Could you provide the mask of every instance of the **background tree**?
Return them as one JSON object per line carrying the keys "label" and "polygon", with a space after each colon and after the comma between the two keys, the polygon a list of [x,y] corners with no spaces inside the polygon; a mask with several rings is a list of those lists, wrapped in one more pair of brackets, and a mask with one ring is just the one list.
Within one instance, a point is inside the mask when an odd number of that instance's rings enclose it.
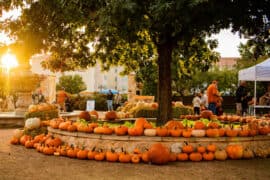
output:
{"label": "background tree", "polygon": [[59,80],[59,83],[57,83],[56,88],[56,90],[61,90],[59,89],[65,88],[65,91],[72,94],[77,94],[82,91],[85,90],[86,90],[86,85],[83,80],[81,76],[79,75],[63,75],[65,76],[61,76]]}
{"label": "background tree", "polygon": [[241,69],[252,66],[270,57],[270,47],[269,42],[265,42],[265,40],[260,37],[257,37],[257,38],[249,40],[248,40],[246,44],[242,44],[242,42],[239,47],[239,50],[241,57],[237,63],[237,68],[240,69]]}
{"label": "background tree", "polygon": [[[86,68],[90,65],[94,65],[98,59],[102,61],[104,69],[108,68],[112,64],[121,64],[130,69],[137,67],[138,56],[142,54],[146,57],[150,58],[153,54],[153,50],[144,48],[146,44],[153,44],[157,52],[158,75],[159,79],[158,84],[158,93],[159,111],[157,123],[159,125],[163,124],[169,119],[171,119],[171,74],[172,56],[175,49],[181,48],[179,42],[191,42],[193,38],[202,38],[211,33],[216,33],[221,29],[231,26],[233,31],[237,31],[248,36],[256,35],[265,30],[264,38],[269,38],[269,34],[264,25],[268,22],[270,16],[269,11],[270,2],[267,0],[256,1],[252,0],[225,0],[221,1],[217,0],[147,0],[143,1],[139,0],[91,0],[87,1],[81,0],[47,0],[29,1],[17,0],[13,2],[20,3],[23,9],[21,18],[15,22],[8,23],[8,26],[3,26],[10,30],[10,34],[16,36],[24,46],[30,49],[26,52],[34,53],[42,50],[52,52],[51,60],[45,67],[54,69],[58,71],[63,71],[80,67]],[[94,41],[94,52],[89,51],[89,41]]]}

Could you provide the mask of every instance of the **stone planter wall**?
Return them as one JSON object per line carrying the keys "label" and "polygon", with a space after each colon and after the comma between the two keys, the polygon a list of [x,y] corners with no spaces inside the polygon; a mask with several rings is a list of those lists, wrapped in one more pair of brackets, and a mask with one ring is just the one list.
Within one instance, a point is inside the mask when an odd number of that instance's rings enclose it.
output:
{"label": "stone planter wall", "polygon": [[189,138],[177,137],[162,137],[134,136],[118,136],[114,134],[112,135],[103,135],[93,134],[78,132],[74,132],[62,131],[58,129],[54,129],[48,126],[48,132],[56,137],[58,137],[64,142],[70,145],[72,144],[75,146],[82,147],[83,145],[86,149],[91,150],[95,147],[96,149],[109,150],[114,149],[117,153],[123,150],[128,152],[132,152],[136,148],[141,149],[139,150],[144,151],[150,147],[154,143],[160,142],[164,144],[170,148],[172,152],[180,152],[181,147],[186,143],[189,143],[195,146],[201,145],[205,146],[212,143],[216,144],[219,148],[223,149],[229,144],[241,144],[245,147],[248,147],[253,150],[256,150],[256,148],[270,148],[270,136],[241,137],[227,137],[211,138],[205,137],[199,138],[193,137]]}

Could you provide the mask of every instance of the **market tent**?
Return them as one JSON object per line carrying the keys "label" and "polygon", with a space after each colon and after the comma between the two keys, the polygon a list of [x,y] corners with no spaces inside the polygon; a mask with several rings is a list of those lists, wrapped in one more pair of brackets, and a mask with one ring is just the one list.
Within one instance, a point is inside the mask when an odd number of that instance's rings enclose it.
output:
{"label": "market tent", "polygon": [[238,79],[240,80],[251,81],[270,81],[270,58],[268,58],[268,59],[260,63],[253,66],[239,71],[238,75]]}
{"label": "market tent", "polygon": [[109,90],[112,90],[110,91],[114,94],[118,94],[119,92],[116,90],[114,89],[104,89],[99,92],[103,94],[108,94],[109,92]]}
{"label": "market tent", "polygon": [[[244,69],[240,70],[238,74],[238,80],[241,81],[254,81],[254,98],[257,99],[256,96],[256,82],[259,81],[270,81],[270,58],[269,58],[264,61],[251,67]],[[255,108],[254,109],[254,115],[256,115]],[[256,102],[254,102],[254,107],[256,106]]]}

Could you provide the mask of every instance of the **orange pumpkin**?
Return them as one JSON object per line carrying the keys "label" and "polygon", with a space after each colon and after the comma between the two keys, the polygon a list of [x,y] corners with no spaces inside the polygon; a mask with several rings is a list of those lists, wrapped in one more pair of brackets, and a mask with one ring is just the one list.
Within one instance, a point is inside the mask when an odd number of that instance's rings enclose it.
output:
{"label": "orange pumpkin", "polygon": [[173,120],[169,120],[171,121],[168,121],[165,125],[166,128],[171,129],[184,129],[184,128],[183,124],[179,121]]}
{"label": "orange pumpkin", "polygon": [[142,128],[144,128],[144,125],[149,122],[143,117],[139,117],[141,118],[137,118],[135,121],[135,127]]}
{"label": "orange pumpkin", "polygon": [[126,153],[120,153],[119,158],[119,162],[124,163],[129,163],[131,161],[131,157],[130,154]]}
{"label": "orange pumpkin", "polygon": [[254,154],[252,150],[248,148],[245,148],[243,152],[243,158],[246,159],[250,159],[254,158]]}
{"label": "orange pumpkin", "polygon": [[97,152],[97,153],[94,157],[95,160],[99,161],[103,161],[105,158],[105,153],[103,152]]}
{"label": "orange pumpkin", "polygon": [[77,131],[77,126],[73,124],[69,124],[71,125],[68,125],[67,129],[70,133],[71,132]]}
{"label": "orange pumpkin", "polygon": [[221,137],[225,136],[225,134],[226,130],[224,128],[220,128],[218,129],[219,133],[219,137]]}
{"label": "orange pumpkin", "polygon": [[96,134],[103,134],[103,127],[96,127],[93,132]]}
{"label": "orange pumpkin", "polygon": [[118,153],[116,153],[113,151],[107,151],[106,154],[106,160],[109,162],[114,162],[118,161],[119,157]]}
{"label": "orange pumpkin", "polygon": [[240,130],[238,135],[241,137],[248,137],[249,135],[249,131],[250,133],[249,129],[243,129],[241,130]]}
{"label": "orange pumpkin", "polygon": [[106,135],[110,135],[114,132],[113,129],[107,126],[103,126],[103,134]]}
{"label": "orange pumpkin", "polygon": [[200,115],[201,115],[202,118],[210,119],[210,118],[213,114],[213,112],[209,110],[206,110],[202,111]]}
{"label": "orange pumpkin", "polygon": [[117,119],[117,113],[114,111],[109,111],[105,113],[105,120],[109,120],[109,121]]}
{"label": "orange pumpkin", "polygon": [[207,152],[203,153],[203,159],[207,161],[209,161],[214,160],[215,156],[213,152]]}
{"label": "orange pumpkin", "polygon": [[202,156],[201,153],[197,152],[193,152],[189,155],[189,159],[194,162],[198,162],[202,160]]}
{"label": "orange pumpkin", "polygon": [[218,150],[216,151],[215,151],[214,155],[216,160],[218,160],[223,161],[227,159],[227,154],[225,150]]}
{"label": "orange pumpkin", "polygon": [[128,127],[124,126],[121,125],[121,126],[116,127],[115,130],[115,134],[119,136],[126,135],[128,132]]}
{"label": "orange pumpkin", "polygon": [[99,126],[98,125],[97,123],[89,123],[88,126],[93,129],[94,129]]}
{"label": "orange pumpkin", "polygon": [[56,147],[61,145],[62,143],[61,139],[57,137],[52,137],[48,138],[45,142],[45,145],[52,146]]}
{"label": "orange pumpkin", "polygon": [[258,134],[258,130],[254,129],[250,129],[249,132],[249,136],[253,137],[257,135]]}
{"label": "orange pumpkin", "polygon": [[32,138],[32,137],[28,135],[24,135],[20,137],[20,143],[21,145],[25,145],[25,143],[27,140],[31,140]]}
{"label": "orange pumpkin", "polygon": [[76,158],[77,156],[77,151],[73,148],[69,148],[67,151],[67,156],[71,158]]}
{"label": "orange pumpkin", "polygon": [[190,158],[189,157],[187,153],[179,153],[177,156],[177,160],[182,161],[186,161]]}
{"label": "orange pumpkin", "polygon": [[268,127],[261,127],[257,130],[259,130],[259,134],[262,135],[266,135],[270,132]]}
{"label": "orange pumpkin", "polygon": [[217,147],[216,146],[215,144],[208,144],[206,148],[208,152],[215,152]]}
{"label": "orange pumpkin", "polygon": [[36,135],[34,138],[34,142],[37,143],[41,142],[43,138],[44,136],[45,138],[45,134],[38,134],[40,135]]}
{"label": "orange pumpkin", "polygon": [[55,129],[58,129],[61,122],[62,121],[55,120],[51,120],[49,126]]}
{"label": "orange pumpkin", "polygon": [[208,128],[217,129],[219,128],[219,124],[215,122],[211,122],[208,124]]}
{"label": "orange pumpkin", "polygon": [[174,137],[178,137],[182,135],[182,129],[175,128],[173,129],[169,129],[169,132],[170,136]]}
{"label": "orange pumpkin", "polygon": [[77,154],[77,158],[80,159],[87,159],[88,154],[88,150],[86,150],[82,149],[78,151]]}
{"label": "orange pumpkin", "polygon": [[153,127],[151,123],[147,122],[145,123],[143,128],[146,129],[152,129]]}
{"label": "orange pumpkin", "polygon": [[131,157],[131,162],[136,164],[140,162],[140,155],[136,154],[132,154]]}
{"label": "orange pumpkin", "polygon": [[53,147],[45,146],[42,150],[43,154],[48,155],[53,155],[55,151]]}
{"label": "orange pumpkin", "polygon": [[219,137],[219,129],[207,129],[206,132],[206,136],[209,137]]}
{"label": "orange pumpkin", "polygon": [[133,128],[128,128],[128,135],[133,136],[142,136],[144,132],[143,128],[135,127]]}
{"label": "orange pumpkin", "polygon": [[205,129],[205,124],[204,123],[200,121],[196,121],[194,125],[194,129]]}
{"label": "orange pumpkin", "polygon": [[149,157],[149,161],[154,164],[159,164],[157,165],[165,164],[169,162],[170,154],[170,152],[168,148],[162,144],[160,143],[157,143],[153,144],[150,148],[148,152]]}
{"label": "orange pumpkin", "polygon": [[172,153],[171,151],[169,158],[170,163],[171,162],[175,162],[177,159],[177,154],[176,153]]}
{"label": "orange pumpkin", "polygon": [[13,137],[10,141],[11,144],[15,145],[19,144],[19,138],[15,137]]}
{"label": "orange pumpkin", "polygon": [[68,126],[70,123],[71,122],[66,122],[68,121],[64,122],[61,122],[59,125],[59,129],[62,130],[67,130]]}
{"label": "orange pumpkin", "polygon": [[91,117],[88,111],[82,111],[79,115],[78,117],[79,119],[83,119],[87,121],[91,121]]}
{"label": "orange pumpkin", "polygon": [[197,148],[197,152],[201,153],[205,153],[206,151],[206,147],[205,147],[201,145],[200,144]]}
{"label": "orange pumpkin", "polygon": [[95,110],[93,110],[89,112],[90,116],[95,116],[97,120],[99,117],[99,115],[97,111]]}
{"label": "orange pumpkin", "polygon": [[187,153],[192,153],[194,151],[194,147],[190,144],[186,143],[182,148],[182,152]]}
{"label": "orange pumpkin", "polygon": [[141,158],[143,162],[148,163],[149,162],[149,158],[148,151],[144,152],[143,151]]}
{"label": "orange pumpkin", "polygon": [[65,148],[64,146],[60,148],[60,155],[63,156],[67,156],[67,151],[66,146]]}
{"label": "orange pumpkin", "polygon": [[241,145],[236,144],[234,145],[229,145],[226,147],[226,151],[228,155],[231,159],[241,159],[243,155],[243,146]]}
{"label": "orange pumpkin", "polygon": [[157,127],[156,130],[156,135],[162,137],[164,137],[168,136],[168,129],[164,127]]}
{"label": "orange pumpkin", "polygon": [[186,138],[188,138],[192,136],[192,129],[184,129],[182,132],[182,136]]}
{"label": "orange pumpkin", "polygon": [[34,142],[35,144],[34,140],[27,140],[25,143],[25,147],[28,148],[33,148],[34,146]]}
{"label": "orange pumpkin", "polygon": [[95,147],[90,151],[88,153],[87,157],[90,161],[91,160],[95,159],[95,155],[99,152],[95,151]]}
{"label": "orange pumpkin", "polygon": [[239,131],[238,130],[230,129],[226,129],[225,133],[227,135],[225,136],[232,137],[236,137],[237,136]]}

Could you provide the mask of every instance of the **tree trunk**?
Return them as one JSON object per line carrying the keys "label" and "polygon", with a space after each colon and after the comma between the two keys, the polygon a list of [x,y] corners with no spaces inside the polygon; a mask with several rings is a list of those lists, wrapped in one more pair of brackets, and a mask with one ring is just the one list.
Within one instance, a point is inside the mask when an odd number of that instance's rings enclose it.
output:
{"label": "tree trunk", "polygon": [[158,102],[159,106],[158,109],[157,126],[159,126],[164,125],[167,121],[171,119],[172,115],[172,107],[171,102],[172,98],[171,85],[171,71],[172,51],[172,46],[170,42],[166,43],[157,45],[158,53],[158,67],[159,67],[158,71],[159,75],[158,88]]}

